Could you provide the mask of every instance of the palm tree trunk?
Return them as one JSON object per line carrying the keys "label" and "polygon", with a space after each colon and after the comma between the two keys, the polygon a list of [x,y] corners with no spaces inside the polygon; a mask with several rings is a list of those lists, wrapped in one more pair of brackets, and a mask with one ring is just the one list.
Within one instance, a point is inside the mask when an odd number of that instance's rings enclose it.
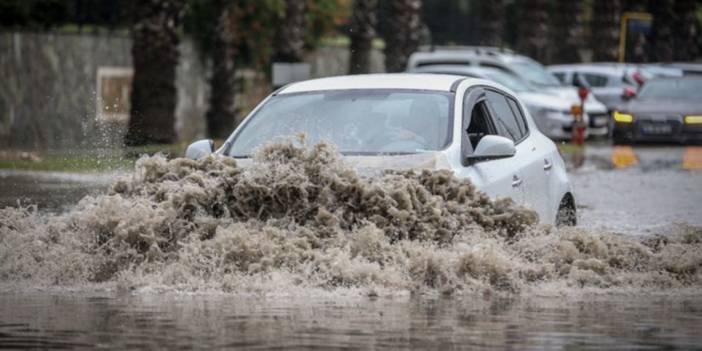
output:
{"label": "palm tree trunk", "polygon": [[520,2],[522,14],[520,20],[518,46],[520,52],[541,62],[547,63],[549,61],[547,49],[548,39],[548,10],[549,0],[524,0]]}
{"label": "palm tree trunk", "polygon": [[230,24],[231,18],[231,8],[228,0],[217,0],[216,4],[218,16],[213,40],[212,55],[212,74],[210,78],[210,85],[211,89],[209,107],[206,115],[208,135],[213,138],[225,138],[233,129],[235,122],[235,110],[234,106],[235,92],[235,56],[236,52],[234,40],[233,28]]}
{"label": "palm tree trunk", "polygon": [[665,62],[672,62],[674,57],[673,43],[674,39],[673,30],[675,19],[674,8],[674,0],[657,0],[651,2],[651,12],[653,15],[652,42],[652,55],[654,61]]}
{"label": "palm tree trunk", "polygon": [[377,22],[376,10],[377,6],[377,0],[355,0],[353,6],[353,11],[351,21],[350,37],[351,41],[350,46],[350,51],[349,74],[370,73],[370,58],[372,46],[372,41],[376,34],[375,29]]}
{"label": "palm tree trunk", "polygon": [[699,22],[696,16],[698,7],[698,2],[694,0],[676,0],[674,10],[677,17],[674,36],[676,42],[675,44],[676,50],[674,54],[674,59],[678,61],[690,61],[696,59],[699,53],[698,38],[700,31],[699,26]]}
{"label": "palm tree trunk", "polygon": [[179,40],[177,30],[184,8],[184,0],[140,0],[135,3],[135,20],[132,30],[132,54],[134,73],[132,86],[130,116],[127,133],[125,137],[125,145],[141,145],[149,143],[170,143],[176,141],[175,123],[176,91],[175,82],[176,68],[179,56],[178,47]]}
{"label": "palm tree trunk", "polygon": [[579,50],[585,46],[584,39],[583,23],[584,5],[581,1],[557,1],[555,12],[559,16],[555,16],[552,40],[554,51],[553,61],[556,63],[572,63],[581,61]]}
{"label": "palm tree trunk", "polygon": [[419,46],[422,32],[422,24],[420,14],[422,4],[422,0],[389,0],[387,27],[384,31],[383,35],[385,43],[385,67],[387,72],[399,72],[405,70],[409,56],[416,51]]}
{"label": "palm tree trunk", "polygon": [[622,8],[622,4],[620,0],[594,0],[593,11],[592,42],[594,61],[617,61],[618,57],[619,36],[620,28],[620,21]]}
{"label": "palm tree trunk", "polygon": [[306,0],[285,0],[285,17],[281,19],[276,32],[275,46],[273,56],[273,62],[285,62],[289,63],[302,62],[304,53],[306,25],[305,17],[306,5]]}
{"label": "palm tree trunk", "polygon": [[483,1],[479,3],[480,9],[480,45],[500,47],[502,46],[503,31],[504,25],[504,4],[502,0],[494,0],[492,1]]}

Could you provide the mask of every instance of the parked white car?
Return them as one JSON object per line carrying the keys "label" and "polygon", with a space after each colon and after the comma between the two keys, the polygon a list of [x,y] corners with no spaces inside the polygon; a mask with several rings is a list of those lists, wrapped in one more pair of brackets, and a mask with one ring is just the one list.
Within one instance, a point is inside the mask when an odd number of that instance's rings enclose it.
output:
{"label": "parked white car", "polygon": [[[427,52],[416,52],[411,55],[408,61],[407,70],[411,71],[420,67],[432,65],[458,65],[476,67],[494,68],[518,77],[537,87],[542,91],[552,93],[574,104],[581,102],[576,89],[569,85],[564,85],[540,63],[526,56],[517,54],[511,51],[487,47],[475,47],[466,49],[438,49]],[[607,107],[590,94],[585,101],[584,110],[590,117],[588,132],[591,135],[603,136],[608,134],[609,115]]]}
{"label": "parked white car", "polygon": [[609,111],[613,111],[616,107],[627,99],[633,96],[638,88],[638,84],[634,78],[631,71],[633,68],[622,65],[617,66],[613,65],[595,64],[568,64],[564,65],[556,65],[548,66],[548,71],[555,75],[559,80],[568,85],[587,87],[598,99],[606,105]]}
{"label": "parked white car", "polygon": [[599,62],[595,63],[549,65],[546,69],[559,79],[563,84],[587,87],[595,96],[598,100],[605,104],[609,111],[613,112],[618,106],[634,96],[644,80],[662,77],[683,77],[682,69],[652,64],[639,64],[625,63]]}
{"label": "parked white car", "polygon": [[326,140],[335,143],[347,162],[358,167],[451,169],[456,176],[469,178],[481,190],[492,197],[509,197],[537,211],[543,223],[575,225],[575,204],[572,190],[563,161],[554,143],[539,131],[526,108],[513,92],[494,82],[451,75],[417,74],[379,74],[332,77],[293,83],[273,93],[255,108],[219,149],[215,151],[211,140],[202,140],[190,145],[185,153],[187,157],[196,159],[212,153],[246,159],[264,142],[303,132],[310,143]]}
{"label": "parked white car", "polygon": [[[517,97],[524,103],[537,126],[542,133],[554,140],[565,140],[570,139],[575,120],[572,109],[575,104],[551,92],[541,90],[518,77],[494,68],[457,65],[431,65],[414,68],[412,72],[418,73],[451,74],[494,81],[506,87],[516,93]],[[586,124],[590,120],[586,112],[584,117]]]}

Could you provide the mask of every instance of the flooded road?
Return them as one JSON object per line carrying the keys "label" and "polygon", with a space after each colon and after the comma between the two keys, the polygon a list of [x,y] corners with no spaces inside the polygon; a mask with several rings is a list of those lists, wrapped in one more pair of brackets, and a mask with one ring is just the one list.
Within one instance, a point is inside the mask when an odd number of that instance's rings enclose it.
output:
{"label": "flooded road", "polygon": [[86,195],[103,193],[122,173],[92,174],[79,174],[55,172],[37,172],[0,169],[0,208],[8,206],[16,206],[37,205],[41,210],[60,211],[75,204]]}
{"label": "flooded road", "polygon": [[[205,246],[199,242],[185,244],[184,257],[174,264],[159,263],[126,270],[107,283],[63,286],[89,262],[100,262],[100,257],[64,248],[51,255],[42,256],[45,238],[20,243],[31,258],[15,256],[19,263],[5,262],[7,278],[36,263],[35,259],[55,260],[67,274],[43,266],[34,273],[44,282],[38,288],[0,281],[0,348],[33,349],[82,348],[135,348],[360,349],[428,348],[441,349],[668,349],[701,349],[702,306],[698,282],[701,264],[699,253],[699,233],[672,244],[667,257],[650,244],[653,253],[646,260],[637,258],[650,246],[632,246],[626,241],[606,241],[609,230],[637,237],[677,231],[677,225],[701,227],[702,171],[695,170],[697,149],[658,146],[629,149],[589,146],[585,164],[571,171],[579,207],[580,232],[564,233],[565,241],[554,241],[553,235],[532,232],[536,244],[548,247],[544,252],[525,244],[515,247],[488,236],[484,238],[487,249],[469,257],[451,256],[471,245],[480,246],[482,240],[455,244],[455,250],[445,244],[424,247],[407,245],[400,250],[374,240],[373,233],[360,233],[368,246],[353,249],[369,255],[385,255],[379,266],[345,257],[346,242],[328,252],[304,251],[305,266],[284,265],[272,276],[257,273],[268,260],[254,261],[257,252],[276,252],[282,244],[270,240],[277,232],[258,233],[255,226],[227,241]],[[104,192],[112,176],[44,176],[6,173],[0,180],[1,206],[17,204],[15,196],[26,196],[50,212],[76,203],[83,195]],[[232,272],[214,269],[232,254],[218,256],[217,249],[226,244],[243,246],[237,255],[248,255],[247,268],[241,276],[219,283]],[[151,218],[148,206],[131,209],[126,204],[106,212],[94,212],[100,225],[111,222],[98,217],[118,216],[120,211],[127,211],[141,222]],[[541,267],[525,267],[533,262],[523,258],[549,256],[551,248],[568,247]],[[453,273],[473,275],[457,285],[444,268],[457,266],[454,258],[462,263]],[[416,252],[424,260],[405,271],[405,252]],[[529,289],[531,276],[553,279],[553,283]],[[446,285],[449,289],[406,289],[407,284]],[[652,293],[641,287],[650,284],[669,288],[668,292]],[[321,288],[306,290],[302,280],[309,279]],[[402,286],[394,292],[381,289],[381,284]],[[352,288],[332,289],[330,284],[351,284]],[[161,254],[147,251],[145,263]],[[352,279],[360,279],[362,288],[353,288]],[[135,246],[115,256],[122,260]],[[78,217],[65,222],[71,225],[86,219]],[[688,257],[679,268],[675,257]],[[43,223],[17,221],[42,228]],[[472,290],[460,285],[469,283],[478,286]],[[64,256],[84,254],[67,261]],[[61,241],[58,234],[46,240]],[[467,292],[452,295],[452,291],[463,289]],[[648,268],[654,274],[641,277]],[[305,265],[319,259],[321,264]]]}
{"label": "flooded road", "polygon": [[540,350],[699,349],[701,338],[698,327],[702,322],[702,305],[699,297],[672,300],[665,297],[632,299],[625,297],[595,298],[587,300],[549,299],[527,299],[365,298],[351,297],[332,299],[266,298],[210,295],[119,295],[49,294],[8,295],[0,298],[0,345],[4,348],[58,349],[73,348],[146,348],[169,349],[213,348],[276,349],[503,349]]}
{"label": "flooded road", "polygon": [[702,147],[650,146],[631,147],[589,146],[586,152],[586,162],[582,167],[570,170],[570,176],[575,188],[577,203],[579,207],[579,222],[582,226],[590,228],[602,228],[633,235],[646,235],[671,232],[671,227],[682,225],[702,226]]}

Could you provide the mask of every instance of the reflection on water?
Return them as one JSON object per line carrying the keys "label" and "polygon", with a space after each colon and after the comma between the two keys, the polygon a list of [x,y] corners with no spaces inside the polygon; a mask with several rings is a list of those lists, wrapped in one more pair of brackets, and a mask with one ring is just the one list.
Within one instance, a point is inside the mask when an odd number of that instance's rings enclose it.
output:
{"label": "reflection on water", "polygon": [[687,147],[684,153],[683,158],[683,168],[690,170],[702,170],[702,147]]}
{"label": "reflection on water", "polygon": [[27,348],[116,347],[201,348],[214,347],[281,348],[389,348],[554,349],[638,349],[649,348],[698,349],[702,339],[698,329],[702,319],[702,298],[614,297],[574,300],[547,298],[512,300],[469,298],[376,298],[348,297],[312,299],[308,298],[265,298],[230,295],[111,295],[95,296],[53,295],[44,293],[27,295],[11,294],[0,295],[0,348]]}
{"label": "reflection on water", "polygon": [[638,159],[633,149],[629,146],[615,146],[612,151],[611,157],[611,161],[615,169],[616,168],[626,168],[638,164]]}

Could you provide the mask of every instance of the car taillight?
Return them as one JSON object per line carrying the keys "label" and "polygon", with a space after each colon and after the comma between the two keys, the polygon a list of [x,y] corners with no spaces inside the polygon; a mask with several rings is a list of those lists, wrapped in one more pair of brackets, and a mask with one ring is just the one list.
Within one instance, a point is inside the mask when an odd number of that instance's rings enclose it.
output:
{"label": "car taillight", "polygon": [[623,89],[622,96],[627,99],[632,98],[636,95],[636,90],[633,88],[629,86],[625,86]]}
{"label": "car taillight", "polygon": [[643,85],[646,79],[643,76],[639,71],[635,71],[634,73],[633,71],[632,77],[639,86]]}

